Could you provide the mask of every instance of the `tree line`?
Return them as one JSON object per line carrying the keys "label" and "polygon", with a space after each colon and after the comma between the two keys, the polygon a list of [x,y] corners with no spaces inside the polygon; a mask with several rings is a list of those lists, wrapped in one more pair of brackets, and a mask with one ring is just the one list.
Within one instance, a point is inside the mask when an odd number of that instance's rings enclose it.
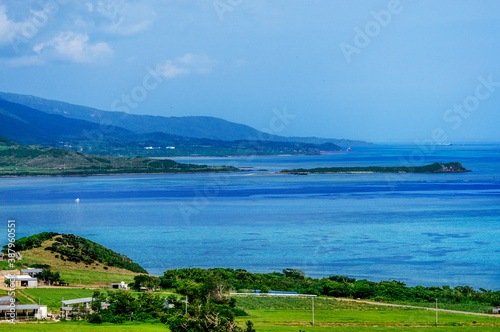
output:
{"label": "tree line", "polygon": [[286,269],[281,272],[263,273],[252,273],[242,269],[228,269],[218,268],[210,269],[187,268],[167,270],[161,278],[160,286],[164,288],[171,288],[179,290],[189,289],[193,285],[208,279],[216,279],[227,288],[236,291],[246,291],[259,290],[264,293],[270,290],[283,291],[291,291],[300,293],[338,297],[357,298],[391,302],[403,301],[408,302],[433,302],[436,298],[440,303],[465,304],[479,303],[494,306],[500,306],[500,291],[494,291],[481,288],[477,290],[469,286],[435,286],[431,287],[419,286],[411,287],[400,281],[392,280],[376,282],[335,275],[323,278],[316,278],[306,277],[301,270],[293,269]]}

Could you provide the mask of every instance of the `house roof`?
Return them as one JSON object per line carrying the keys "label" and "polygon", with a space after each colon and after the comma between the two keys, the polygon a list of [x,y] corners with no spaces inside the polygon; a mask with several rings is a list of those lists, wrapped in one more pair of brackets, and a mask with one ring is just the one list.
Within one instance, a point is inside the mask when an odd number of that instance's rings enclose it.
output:
{"label": "house roof", "polygon": [[33,277],[32,277],[28,275],[15,275],[17,276],[14,276],[14,278],[11,278],[19,281],[35,281],[38,279]]}
{"label": "house roof", "polygon": [[[33,304],[31,305],[16,305],[15,308],[17,310],[31,310],[35,309],[37,310],[39,309],[39,305]],[[0,305],[0,310],[9,310],[12,308],[8,305]]]}
{"label": "house roof", "polygon": [[4,302],[10,303],[11,297],[9,296],[4,296],[0,297],[0,303],[6,303]]}
{"label": "house roof", "polygon": [[64,306],[66,306],[74,304],[88,303],[93,301],[93,298],[91,297],[87,297],[85,298],[81,298],[69,300],[61,301]]}
{"label": "house roof", "polygon": [[15,279],[17,281],[35,281],[38,279],[27,275],[17,275],[12,278],[13,279]]}
{"label": "house roof", "polygon": [[37,268],[28,268],[26,269],[20,269],[21,273],[39,273],[43,272],[43,269]]}

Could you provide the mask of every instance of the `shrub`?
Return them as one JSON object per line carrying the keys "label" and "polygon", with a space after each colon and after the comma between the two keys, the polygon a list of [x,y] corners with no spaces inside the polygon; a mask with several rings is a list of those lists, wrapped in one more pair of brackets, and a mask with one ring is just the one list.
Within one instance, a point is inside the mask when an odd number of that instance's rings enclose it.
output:
{"label": "shrub", "polygon": [[97,324],[101,324],[103,321],[100,315],[95,313],[93,313],[88,316],[88,322],[90,323]]}

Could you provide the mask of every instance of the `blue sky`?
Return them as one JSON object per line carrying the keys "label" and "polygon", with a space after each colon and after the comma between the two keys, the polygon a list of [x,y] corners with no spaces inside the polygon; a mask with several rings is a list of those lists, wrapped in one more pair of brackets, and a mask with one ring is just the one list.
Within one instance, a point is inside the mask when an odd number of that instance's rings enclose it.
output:
{"label": "blue sky", "polygon": [[[30,0],[22,1],[0,0],[0,91],[28,94],[109,110],[125,110],[132,113],[171,116],[202,115],[215,116],[287,136],[314,136],[385,141],[442,142],[500,140],[500,5],[499,1],[424,0],[354,1],[324,0],[145,0],[141,1],[121,0]],[[272,126],[276,113],[285,114],[284,125]]]}

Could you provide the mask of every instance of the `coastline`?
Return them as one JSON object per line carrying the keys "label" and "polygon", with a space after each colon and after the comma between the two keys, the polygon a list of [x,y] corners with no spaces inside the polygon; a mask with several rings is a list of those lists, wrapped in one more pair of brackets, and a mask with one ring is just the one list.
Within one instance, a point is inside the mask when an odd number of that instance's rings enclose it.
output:
{"label": "coastline", "polygon": [[36,175],[0,175],[0,178],[16,178],[27,177],[25,178],[34,177],[81,177],[104,176],[127,175],[165,175],[188,174],[202,174],[225,173],[238,173],[242,170],[238,171],[227,171],[193,172],[165,172],[143,173],[124,173],[92,174],[62,174],[48,175],[50,174],[42,175],[44,174]]}
{"label": "coastline", "polygon": [[162,160],[163,159],[208,159],[221,158],[219,159],[228,158],[236,158],[247,157],[251,158],[258,157],[285,157],[306,156],[310,156],[329,155],[349,153],[343,150],[341,151],[320,151],[320,153],[308,154],[271,154],[249,155],[238,155],[216,156],[186,156],[174,157],[176,156],[168,157],[149,157],[152,159]]}
{"label": "coastline", "polygon": [[304,156],[312,156],[323,155],[321,154],[273,154],[269,155],[265,154],[267,155],[239,155],[217,156],[198,156],[200,157],[194,156],[172,157],[151,157],[151,159],[163,160],[164,159],[198,159],[210,159],[221,158],[219,159],[228,158],[242,158],[246,157],[250,158],[259,157],[283,157]]}

